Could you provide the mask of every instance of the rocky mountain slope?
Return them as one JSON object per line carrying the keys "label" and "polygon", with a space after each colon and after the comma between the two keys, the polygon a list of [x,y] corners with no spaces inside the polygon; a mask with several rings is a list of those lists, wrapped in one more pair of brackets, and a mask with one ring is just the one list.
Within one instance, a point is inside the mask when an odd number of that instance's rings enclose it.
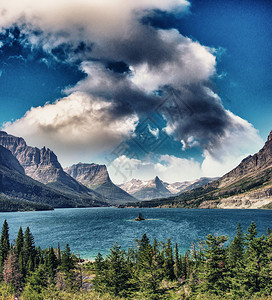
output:
{"label": "rocky mountain slope", "polygon": [[167,197],[172,195],[172,193],[167,189],[162,181],[156,176],[153,180],[146,181],[138,180],[134,179],[126,183],[119,185],[119,187],[123,189],[130,194],[136,198],[140,200],[147,200],[157,198],[162,198]]}
{"label": "rocky mountain slope", "polygon": [[52,207],[73,207],[92,206],[87,202],[81,201],[68,197],[57,191],[52,189],[37,181],[25,175],[24,170],[17,160],[8,149],[0,146],[0,211],[34,210],[52,209]]}
{"label": "rocky mountain slope", "polygon": [[98,194],[78,182],[64,171],[53,151],[45,148],[40,149],[28,146],[23,138],[13,136],[6,133],[7,132],[0,131],[0,145],[11,151],[25,171],[25,174],[34,179],[62,193],[85,203],[91,203],[94,201],[103,202],[106,200]]}
{"label": "rocky mountain slope", "polygon": [[198,188],[175,197],[171,197],[167,199],[155,200],[144,203],[135,204],[135,206],[146,206],[151,207],[162,206],[185,207],[216,208],[259,208],[265,206],[271,207],[272,201],[272,130],[263,148],[257,153],[244,159],[238,166],[220,178],[200,188]]}
{"label": "rocky mountain slope", "polygon": [[200,187],[216,179],[217,178],[201,178],[193,181],[177,182],[171,184],[162,181],[157,177],[152,180],[147,181],[143,181],[138,179],[134,179],[118,186],[138,199],[143,200],[147,200],[157,198],[163,198],[168,197],[182,193],[182,192],[191,190],[195,188]]}
{"label": "rocky mountain slope", "polygon": [[107,169],[105,165],[91,164],[79,163],[65,169],[65,173],[66,172],[76,180],[85,186],[97,192],[101,195],[109,200],[113,204],[118,204],[128,202],[134,202],[137,200],[112,182],[109,176]]}

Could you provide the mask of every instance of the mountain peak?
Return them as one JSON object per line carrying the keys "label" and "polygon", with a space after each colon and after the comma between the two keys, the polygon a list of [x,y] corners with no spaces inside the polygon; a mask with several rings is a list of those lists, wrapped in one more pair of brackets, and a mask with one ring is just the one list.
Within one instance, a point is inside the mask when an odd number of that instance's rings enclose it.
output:
{"label": "mountain peak", "polygon": [[160,178],[157,176],[154,178],[154,182],[161,182]]}
{"label": "mountain peak", "polygon": [[75,179],[85,186],[96,191],[97,192],[107,198],[114,203],[132,202],[136,200],[130,195],[112,183],[105,165],[101,165],[92,163],[80,163],[70,166],[72,167],[65,168],[65,172],[66,172]]}

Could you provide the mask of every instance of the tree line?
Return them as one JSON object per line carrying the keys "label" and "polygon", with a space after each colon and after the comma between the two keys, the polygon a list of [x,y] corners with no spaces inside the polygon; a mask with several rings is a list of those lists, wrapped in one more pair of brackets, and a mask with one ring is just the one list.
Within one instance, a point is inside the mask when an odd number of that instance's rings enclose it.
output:
{"label": "tree line", "polygon": [[[257,237],[256,223],[252,222],[246,232],[243,232],[240,224],[238,224],[236,235],[227,246],[228,236],[208,235],[205,240],[197,246],[193,244],[192,248],[183,254],[179,253],[178,244],[172,245],[170,238],[165,243],[159,242],[155,239],[152,244],[145,233],[137,242],[137,246],[124,251],[116,243],[109,254],[104,260],[101,254],[96,257],[95,264],[95,289],[100,292],[106,291],[115,296],[122,296],[126,298],[132,298],[136,296],[143,299],[176,299],[219,299],[223,298],[238,299],[251,299],[251,297],[260,297],[271,296],[272,290],[272,235],[269,228],[266,236]],[[171,290],[176,291],[171,294]]]}
{"label": "tree line", "polygon": [[[239,223],[233,240],[228,241],[228,236],[208,235],[205,240],[197,245],[193,243],[191,248],[184,253],[180,253],[178,245],[169,239],[163,242],[154,239],[152,244],[145,233],[136,243],[134,247],[124,250],[116,243],[110,251],[109,255],[104,257],[99,253],[94,261],[81,265],[82,261],[73,254],[68,244],[62,252],[59,246],[55,249],[51,247],[44,249],[35,246],[34,238],[28,226],[24,232],[20,226],[14,245],[10,242],[8,224],[5,219],[2,229],[0,243],[0,299],[13,299],[16,294],[20,295],[20,299],[184,299],[252,299],[267,298],[272,295],[272,235],[269,227],[266,235],[258,236],[256,225],[253,221],[244,233]],[[90,279],[88,291],[83,289],[83,277]]]}

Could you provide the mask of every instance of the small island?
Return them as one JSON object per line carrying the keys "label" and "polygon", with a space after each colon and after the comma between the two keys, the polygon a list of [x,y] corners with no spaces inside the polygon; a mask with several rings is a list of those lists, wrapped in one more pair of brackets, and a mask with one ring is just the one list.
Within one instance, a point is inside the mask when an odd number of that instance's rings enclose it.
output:
{"label": "small island", "polygon": [[137,218],[136,217],[134,221],[141,221],[145,220],[145,219],[141,213],[140,212]]}

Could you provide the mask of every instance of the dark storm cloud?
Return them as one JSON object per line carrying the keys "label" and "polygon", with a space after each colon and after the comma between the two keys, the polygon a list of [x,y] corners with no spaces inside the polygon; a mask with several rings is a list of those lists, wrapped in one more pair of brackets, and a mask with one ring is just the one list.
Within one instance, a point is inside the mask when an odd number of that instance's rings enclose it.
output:
{"label": "dark storm cloud", "polygon": [[192,136],[201,148],[211,151],[220,143],[220,137],[224,136],[226,131],[232,126],[232,119],[223,106],[221,100],[206,87],[202,85],[191,85],[178,90],[177,89],[173,90],[168,88],[168,95],[164,103],[160,109],[167,120],[170,127],[173,131],[174,136],[178,140],[183,140],[186,145]]}
{"label": "dark storm cloud", "polygon": [[104,56],[107,57],[111,57],[116,60],[122,60],[129,65],[136,65],[144,63],[148,63],[150,67],[156,67],[161,64],[171,61],[177,61],[179,55],[175,43],[172,41],[167,42],[161,39],[157,30],[150,26],[146,26],[139,23],[135,27],[130,30],[125,36],[111,39],[105,42],[102,47],[98,44],[96,50],[94,47],[94,56],[100,58]]}

